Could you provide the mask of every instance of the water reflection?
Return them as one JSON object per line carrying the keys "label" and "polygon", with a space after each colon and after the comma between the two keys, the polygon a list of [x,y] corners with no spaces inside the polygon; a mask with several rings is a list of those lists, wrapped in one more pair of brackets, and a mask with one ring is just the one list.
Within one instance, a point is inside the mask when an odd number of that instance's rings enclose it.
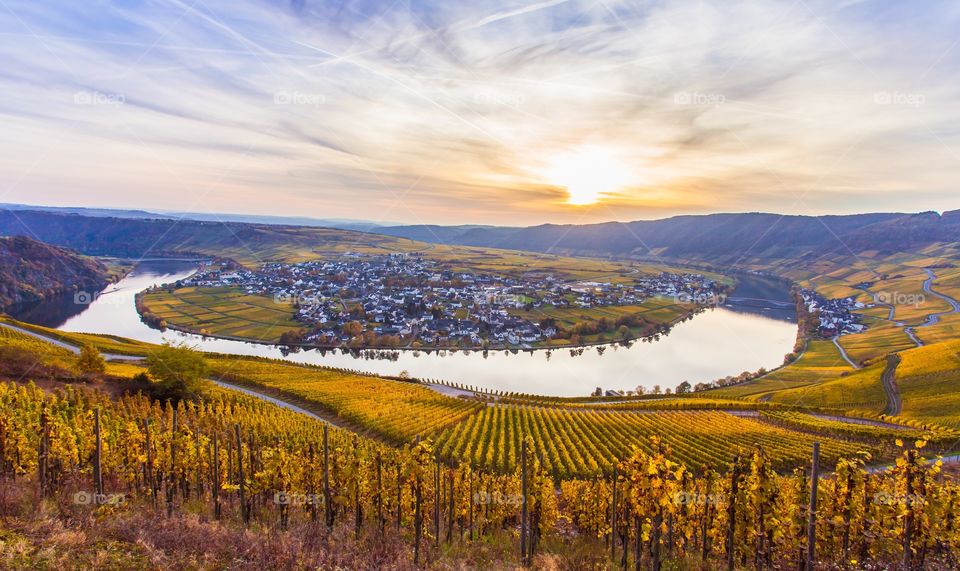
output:
{"label": "water reflection", "polygon": [[641,386],[673,387],[685,380],[694,383],[780,365],[785,354],[792,349],[796,335],[795,310],[784,285],[759,278],[740,276],[740,284],[725,305],[706,311],[655,338],[636,341],[626,346],[616,345],[528,352],[513,350],[368,351],[360,353],[340,350],[310,350],[290,351],[280,347],[209,338],[172,331],[160,332],[142,324],[134,306],[134,295],[143,288],[184,278],[197,268],[194,262],[176,261],[143,262],[121,282],[109,287],[90,305],[76,305],[72,300],[53,300],[18,313],[13,317],[71,331],[107,333],[154,343],[170,340],[184,340],[206,351],[267,357],[387,375],[407,374],[424,379],[439,379],[496,390],[569,396],[587,395],[595,388],[629,390]]}

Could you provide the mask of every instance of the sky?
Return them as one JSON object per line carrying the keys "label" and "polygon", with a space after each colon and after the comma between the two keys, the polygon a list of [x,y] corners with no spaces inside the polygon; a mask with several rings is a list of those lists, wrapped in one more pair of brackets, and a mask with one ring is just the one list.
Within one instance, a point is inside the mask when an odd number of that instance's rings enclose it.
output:
{"label": "sky", "polygon": [[757,211],[800,214],[960,209],[960,3],[835,0],[616,1],[604,0],[431,1],[101,0],[0,1],[0,202],[177,211],[288,215],[413,223],[521,225],[647,219],[690,213]]}

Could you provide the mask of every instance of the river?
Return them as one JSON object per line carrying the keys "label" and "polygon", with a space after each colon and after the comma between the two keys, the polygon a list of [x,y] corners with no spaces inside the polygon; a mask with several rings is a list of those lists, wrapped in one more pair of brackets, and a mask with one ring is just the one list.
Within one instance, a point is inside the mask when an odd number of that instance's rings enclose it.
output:
{"label": "river", "polygon": [[270,357],[396,376],[404,371],[420,379],[440,379],[488,389],[559,396],[586,396],[596,388],[627,390],[636,388],[673,387],[685,380],[693,383],[781,365],[784,355],[792,350],[796,336],[795,311],[783,286],[761,278],[741,276],[738,287],[724,306],[711,309],[675,326],[669,334],[656,341],[635,342],[629,347],[613,345],[602,348],[592,347],[573,357],[569,349],[511,353],[506,351],[457,353],[396,352],[395,359],[378,359],[337,352],[302,351],[289,354],[274,346],[200,337],[173,331],[160,332],[141,322],[134,305],[134,294],[152,285],[171,282],[189,275],[197,268],[191,261],[143,261],[125,278],[101,292],[89,303],[79,303],[72,296],[10,311],[11,315],[21,320],[75,332],[106,333],[153,343],[184,340],[204,351]]}

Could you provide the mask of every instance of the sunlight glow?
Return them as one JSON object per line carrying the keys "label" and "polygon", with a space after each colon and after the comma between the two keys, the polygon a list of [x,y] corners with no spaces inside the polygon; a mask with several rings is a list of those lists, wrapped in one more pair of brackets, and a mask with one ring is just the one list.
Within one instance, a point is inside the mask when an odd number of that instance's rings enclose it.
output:
{"label": "sunlight glow", "polygon": [[551,183],[565,188],[569,195],[566,204],[575,205],[587,205],[595,203],[606,195],[612,194],[626,186],[631,181],[631,174],[628,168],[611,150],[598,147],[585,147],[557,157],[550,163],[544,174]]}

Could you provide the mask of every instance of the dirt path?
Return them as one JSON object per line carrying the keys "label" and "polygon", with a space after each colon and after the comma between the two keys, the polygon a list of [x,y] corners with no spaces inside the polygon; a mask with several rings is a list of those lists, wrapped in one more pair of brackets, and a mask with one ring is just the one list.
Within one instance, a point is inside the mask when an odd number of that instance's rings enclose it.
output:
{"label": "dirt path", "polygon": [[887,406],[885,410],[885,414],[893,416],[897,416],[901,413],[902,407],[902,400],[895,382],[895,372],[901,360],[898,354],[888,355],[886,367],[881,377],[882,384],[887,397]]}
{"label": "dirt path", "polygon": [[939,323],[940,317],[951,314],[960,313],[960,302],[953,298],[942,293],[936,291],[932,289],[933,282],[936,278],[935,274],[932,270],[924,268],[924,271],[928,274],[928,279],[923,282],[923,290],[927,293],[932,295],[945,301],[951,306],[950,310],[944,312],[940,312],[928,315],[926,321],[920,327],[925,327]]}
{"label": "dirt path", "polygon": [[[0,322],[0,327],[19,332],[67,350],[75,354],[79,354],[80,350],[77,346],[63,341],[10,324]],[[102,353],[102,356],[109,361],[137,361],[145,359],[141,356],[123,355],[107,353]]]}
{"label": "dirt path", "polygon": [[835,345],[839,352],[842,357],[855,369],[859,369],[862,367],[854,362],[849,356],[839,342],[839,336],[834,336],[832,339],[833,344]]}
{"label": "dirt path", "polygon": [[237,391],[245,394],[265,401],[285,409],[302,414],[322,422],[333,424],[330,420],[315,413],[284,400],[244,387],[216,379],[207,379],[211,382],[222,388]]}

